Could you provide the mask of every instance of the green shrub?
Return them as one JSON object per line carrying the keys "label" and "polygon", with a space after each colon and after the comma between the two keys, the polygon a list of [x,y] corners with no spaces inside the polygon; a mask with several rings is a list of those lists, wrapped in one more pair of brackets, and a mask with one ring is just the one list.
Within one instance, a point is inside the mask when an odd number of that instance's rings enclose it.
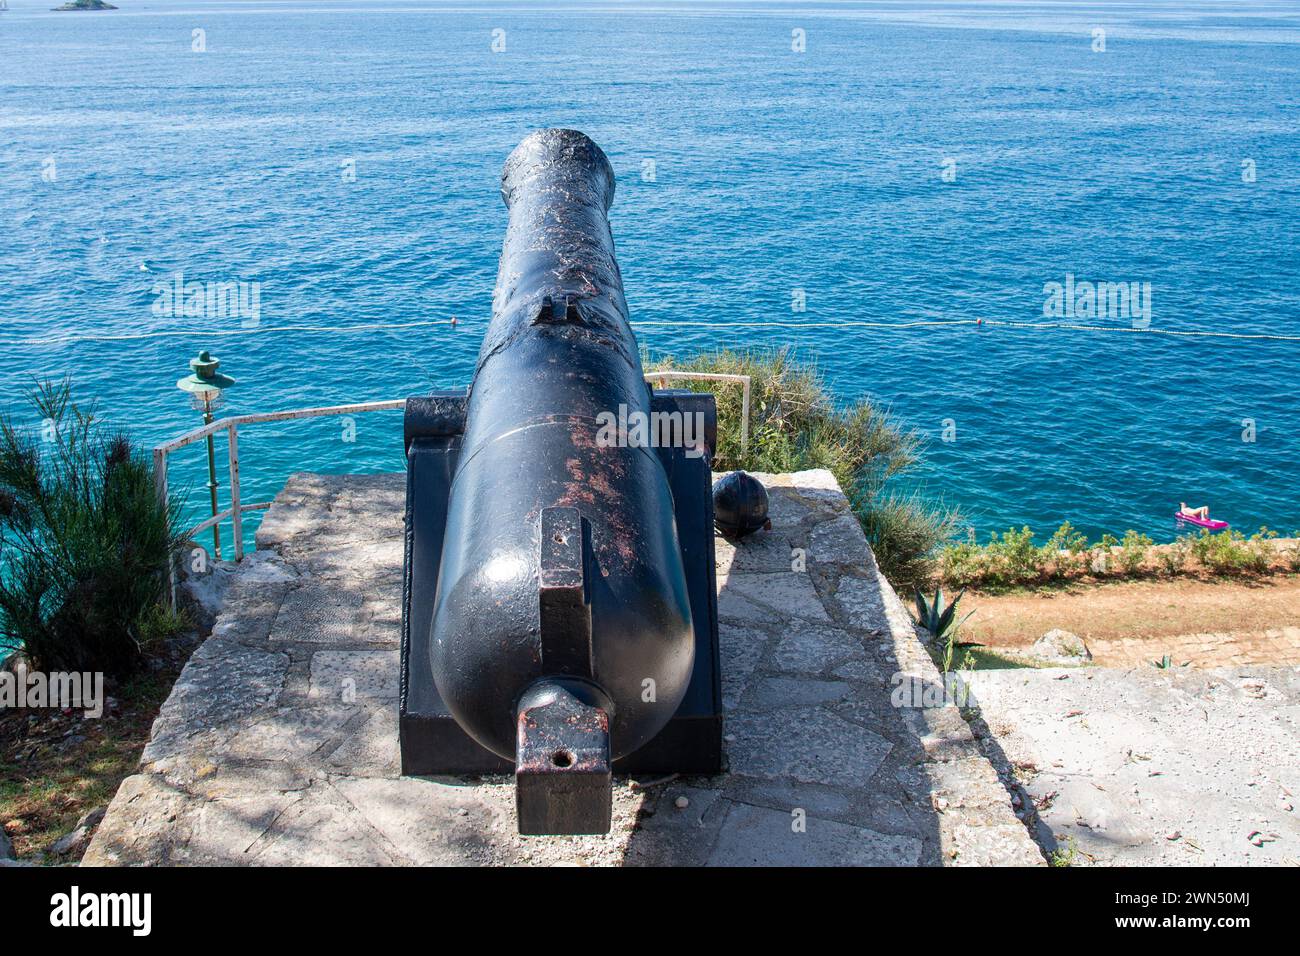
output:
{"label": "green shrub", "polygon": [[751,377],[751,407],[748,452],[741,451],[742,391],[738,386],[706,381],[673,381],[672,386],[712,392],[717,396],[718,440],[713,463],[715,471],[744,470],[777,473],[825,467],[835,476],[848,497],[886,577],[900,587],[921,582],[930,575],[935,550],[951,537],[960,517],[955,512],[898,488],[896,480],[916,467],[923,439],[917,432],[905,429],[865,398],[843,408],[830,397],[815,366],[795,361],[789,349],[772,351],[722,351],[697,355],[683,360],[671,356],[643,357],[647,373],[670,370],[747,375]]}
{"label": "green shrub", "polygon": [[1149,550],[1154,546],[1153,540],[1148,536],[1129,528],[1120,542],[1120,551],[1119,560],[1125,572],[1129,574],[1136,574],[1141,570]]}
{"label": "green shrub", "polygon": [[191,626],[191,620],[184,610],[174,610],[166,603],[160,602],[148,607],[138,620],[139,643],[142,648],[147,648],[179,633]]}
{"label": "green shrub", "polygon": [[1159,561],[1162,570],[1170,576],[1176,576],[1184,571],[1190,556],[1191,548],[1188,536],[1179,536],[1173,543],[1159,551]]}
{"label": "green shrub", "polygon": [[940,581],[956,587],[980,586],[986,582],[989,576],[990,562],[987,551],[975,541],[973,528],[968,539],[947,545],[940,552],[938,560],[937,576]]}
{"label": "green shrub", "polygon": [[69,382],[38,384],[30,401],[44,423],[36,430],[22,428],[8,415],[0,416],[0,553],[4,571],[0,576],[0,634],[8,643],[21,644],[36,667],[46,670],[100,671],[123,677],[138,665],[143,641],[157,630],[157,606],[162,596],[167,564],[178,541],[174,505],[158,502],[150,461],[134,449],[126,435],[107,430],[97,421],[93,407],[82,408],[72,401]]}
{"label": "green shrub", "polygon": [[1271,572],[1274,559],[1277,555],[1277,550],[1272,543],[1278,536],[1277,531],[1272,531],[1265,527],[1261,527],[1260,531],[1252,535],[1245,544],[1246,555],[1245,566],[1252,574],[1266,575]]}
{"label": "green shrub", "polygon": [[[1032,547],[1033,532],[1027,527],[991,535],[988,545],[978,546],[973,534],[965,541],[952,543],[942,549],[937,566],[936,581],[950,587],[1006,587],[1039,583],[1047,577],[1058,581],[1093,573],[1099,576],[1134,575],[1153,570],[1176,575],[1199,569],[1221,574],[1270,575],[1279,559],[1286,562],[1292,570],[1300,571],[1300,548],[1282,553],[1274,543],[1278,533],[1265,528],[1247,538],[1232,529],[1214,534],[1205,528],[1197,535],[1182,535],[1168,546],[1157,546],[1148,535],[1129,529],[1121,540],[1108,533],[1092,544],[1066,521],[1039,550]],[[1194,556],[1196,568],[1188,568]]]}
{"label": "green shrub", "polygon": [[1186,538],[1189,542],[1189,546],[1198,564],[1205,568],[1209,566],[1209,551],[1213,541],[1213,536],[1208,529],[1203,529],[1198,533]]}
{"label": "green shrub", "polygon": [[1090,548],[1089,555],[1090,569],[1093,564],[1100,568],[1100,574],[1108,574],[1113,570],[1115,555],[1113,550],[1119,546],[1119,540],[1109,533],[1104,533],[1100,539]]}
{"label": "green shrub", "polygon": [[1044,564],[1042,551],[1034,544],[1034,534],[1028,526],[1024,526],[1018,531],[1010,527],[998,542],[996,532],[992,537],[990,546],[1003,560],[1007,581],[1033,581],[1043,576]]}
{"label": "green shrub", "polygon": [[1258,532],[1247,538],[1240,532],[1231,529],[1214,533],[1205,528],[1189,544],[1200,565],[1207,570],[1223,574],[1241,573],[1264,575],[1271,573],[1278,552],[1273,543],[1278,533],[1262,527]]}
{"label": "green shrub", "polygon": [[[991,586],[997,588],[1037,582],[1046,579],[1049,565],[1054,575],[1062,573],[1061,559],[1053,542],[1063,539],[1055,537],[1041,548],[1035,545],[1033,532],[1026,526],[1020,529],[1010,528],[1003,534],[991,533],[989,543],[983,546],[978,545],[972,533],[967,541],[948,544],[940,552],[937,569],[938,580],[950,586],[967,587]],[[1057,533],[1077,547],[1079,541],[1067,524]]]}
{"label": "green shrub", "polygon": [[1234,530],[1227,530],[1216,533],[1203,529],[1202,534],[1205,540],[1203,551],[1202,563],[1207,569],[1220,573],[1230,573],[1246,569],[1251,564],[1251,556],[1244,535]]}
{"label": "green shrub", "polygon": [[954,513],[934,506],[918,495],[875,491],[866,493],[858,489],[850,497],[854,510],[882,570],[888,579],[902,586],[926,580],[933,574],[934,558],[937,547],[951,537],[956,519]]}
{"label": "green shrub", "polygon": [[1086,535],[1078,531],[1066,519],[1043,547],[1043,558],[1051,565],[1053,576],[1058,578],[1085,572],[1089,569],[1090,550]]}

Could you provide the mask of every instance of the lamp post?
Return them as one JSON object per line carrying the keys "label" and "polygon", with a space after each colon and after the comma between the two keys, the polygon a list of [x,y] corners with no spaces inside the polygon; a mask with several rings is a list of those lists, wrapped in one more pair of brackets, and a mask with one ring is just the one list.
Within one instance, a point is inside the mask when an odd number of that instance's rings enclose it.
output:
{"label": "lamp post", "polygon": [[[221,404],[224,390],[234,385],[236,380],[217,371],[220,361],[204,349],[198,356],[188,362],[193,373],[178,380],[177,387],[190,394],[192,407],[204,413],[204,424],[210,424],[213,420],[213,410]],[[207,448],[211,510],[213,518],[218,514],[218,499],[213,435],[209,434],[207,438]],[[214,559],[221,560],[219,523],[213,524]]]}

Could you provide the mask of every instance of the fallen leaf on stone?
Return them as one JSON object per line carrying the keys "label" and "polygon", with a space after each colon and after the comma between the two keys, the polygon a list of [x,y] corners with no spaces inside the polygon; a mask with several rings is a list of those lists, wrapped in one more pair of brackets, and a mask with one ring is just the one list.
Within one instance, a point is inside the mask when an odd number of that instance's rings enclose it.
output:
{"label": "fallen leaf on stone", "polygon": [[1259,831],[1254,831],[1248,836],[1248,840],[1257,847],[1261,847],[1267,843],[1276,842],[1277,838],[1277,834],[1265,834]]}

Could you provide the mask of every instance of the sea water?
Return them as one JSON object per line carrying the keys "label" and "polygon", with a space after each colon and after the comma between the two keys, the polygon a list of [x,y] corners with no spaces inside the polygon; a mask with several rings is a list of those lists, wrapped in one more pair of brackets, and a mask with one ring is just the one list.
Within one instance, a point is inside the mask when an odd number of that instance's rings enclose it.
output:
{"label": "sea water", "polygon": [[[468,382],[486,323],[506,217],[497,180],[511,147],[539,126],[579,127],[603,146],[619,177],[611,221],[638,338],[652,351],[788,346],[820,368],[838,399],[870,397],[930,439],[911,486],[961,509],[979,534],[1023,523],[1047,533],[1065,518],[1094,535],[1134,528],[1168,539],[1177,503],[1204,504],[1239,527],[1299,528],[1297,366],[1300,187],[1300,6],[1280,3],[638,3],[480,4],[367,0],[203,3],[118,0],[115,13],[51,13],[55,0],[14,0],[0,18],[0,405],[35,424],[20,402],[33,376],[71,376],[78,394],[150,445],[200,423],[175,383],[199,348],[211,349],[236,379],[222,415],[400,397]],[[371,472],[403,467],[399,412],[253,426],[240,435],[245,501],[269,499],[292,471]],[[206,512],[202,447],[177,454],[172,483],[187,486],[194,521]],[[166,293],[178,283],[206,291],[196,315]],[[1136,289],[1123,311],[1111,293]]]}

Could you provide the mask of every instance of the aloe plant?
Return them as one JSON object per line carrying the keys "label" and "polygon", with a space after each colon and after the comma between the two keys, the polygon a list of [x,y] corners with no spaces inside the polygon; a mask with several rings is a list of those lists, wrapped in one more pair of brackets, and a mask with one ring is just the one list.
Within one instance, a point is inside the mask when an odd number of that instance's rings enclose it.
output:
{"label": "aloe plant", "polygon": [[955,632],[974,612],[970,612],[954,624],[955,616],[958,605],[965,592],[964,588],[951,603],[945,606],[943,590],[939,587],[932,602],[918,589],[915,593],[917,613],[917,622],[935,638],[942,640],[947,636],[950,630]]}
{"label": "aloe plant", "polygon": [[918,589],[915,593],[917,623],[929,633],[937,646],[941,649],[943,671],[951,671],[956,646],[981,646],[972,642],[957,642],[956,637],[962,624],[973,615],[973,610],[957,620],[956,614],[959,603],[965,593],[964,588],[950,604],[945,605],[942,587],[937,589],[934,600],[929,599]]}

